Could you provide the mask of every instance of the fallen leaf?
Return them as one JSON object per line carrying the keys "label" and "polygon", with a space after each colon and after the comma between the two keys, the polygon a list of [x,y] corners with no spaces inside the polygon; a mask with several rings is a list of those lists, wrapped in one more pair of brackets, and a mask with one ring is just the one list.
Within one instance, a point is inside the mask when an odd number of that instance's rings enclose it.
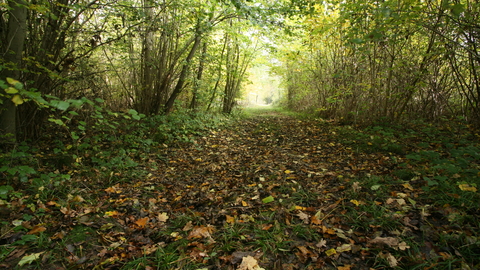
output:
{"label": "fallen leaf", "polygon": [[459,187],[462,191],[466,191],[477,192],[477,188],[473,186],[471,186],[468,184],[460,184]]}
{"label": "fallen leaf", "polygon": [[228,215],[226,215],[226,222],[229,224],[234,224],[235,222],[235,217]]}
{"label": "fallen leaf", "polygon": [[327,241],[323,239],[321,239],[315,246],[319,248],[326,247],[326,245]]}
{"label": "fallen leaf", "polygon": [[158,214],[158,221],[161,222],[166,222],[169,218],[168,214],[164,212],[165,213],[162,213]]}
{"label": "fallen leaf", "polygon": [[359,192],[357,191],[361,190],[362,187],[361,187],[359,182],[357,181],[358,182],[354,182],[352,186],[352,188],[354,192]]}
{"label": "fallen leaf", "polygon": [[396,247],[400,244],[399,243],[398,239],[397,239],[393,237],[376,237],[376,238],[369,241],[369,243],[374,244],[387,245],[391,247]]}
{"label": "fallen leaf", "polygon": [[274,197],[273,196],[269,196],[263,199],[262,200],[263,203],[269,203],[274,201]]}
{"label": "fallen leaf", "polygon": [[24,256],[19,262],[18,265],[21,266],[25,265],[26,264],[30,264],[34,261],[38,260],[40,257],[44,252],[38,252],[40,253],[36,253]]}
{"label": "fallen leaf", "polygon": [[331,256],[337,253],[336,250],[337,249],[332,249],[334,248],[330,249],[326,251],[325,252],[325,253],[327,256]]}
{"label": "fallen leaf", "polygon": [[386,259],[389,264],[390,267],[396,267],[398,264],[398,262],[396,258],[388,252],[380,252],[378,256],[383,259]]}
{"label": "fallen leaf", "polygon": [[359,204],[361,203],[357,200],[352,200],[354,199],[350,200],[350,202],[351,202],[357,206],[361,205]]}
{"label": "fallen leaf", "polygon": [[144,228],[149,219],[148,217],[144,217],[146,218],[142,218],[136,221],[135,224],[142,228]]}
{"label": "fallen leaf", "polygon": [[265,224],[262,226],[262,230],[268,230],[273,227],[273,224]]}
{"label": "fallen leaf", "polygon": [[309,223],[309,219],[311,217],[307,214],[301,211],[296,215],[306,224],[307,224]]}
{"label": "fallen leaf", "polygon": [[37,225],[38,226],[36,226],[27,233],[28,234],[38,234],[38,233],[46,231],[46,227]]}
{"label": "fallen leaf", "polygon": [[265,269],[260,267],[258,264],[257,260],[251,256],[245,256],[247,257],[243,257],[242,262],[237,269],[238,270],[265,270]]}
{"label": "fallen leaf", "polygon": [[195,226],[191,232],[189,234],[187,238],[189,239],[200,238],[206,238],[214,242],[213,238],[211,237],[211,233],[213,233],[214,229],[212,226],[208,225],[209,226]]}
{"label": "fallen leaf", "polygon": [[351,250],[351,245],[349,244],[342,244],[342,246],[336,248],[336,252],[342,253],[340,252],[346,252]]}

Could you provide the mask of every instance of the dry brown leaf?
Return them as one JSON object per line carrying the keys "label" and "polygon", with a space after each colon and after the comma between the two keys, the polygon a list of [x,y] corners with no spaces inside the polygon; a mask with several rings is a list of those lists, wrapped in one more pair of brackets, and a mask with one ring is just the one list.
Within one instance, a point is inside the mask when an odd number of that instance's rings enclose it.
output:
{"label": "dry brown leaf", "polygon": [[239,270],[265,270],[265,269],[260,267],[258,264],[257,260],[251,256],[245,256],[247,257],[243,257],[242,262],[238,268],[236,269]]}
{"label": "dry brown leaf", "polygon": [[384,253],[379,253],[379,255],[378,256],[383,259],[386,259],[389,264],[390,267],[396,267],[398,264],[398,262],[396,258],[388,252],[382,252]]}
{"label": "dry brown leaf", "polygon": [[307,224],[309,223],[309,219],[311,217],[307,214],[301,211],[296,215],[306,224]]}
{"label": "dry brown leaf", "polygon": [[34,234],[38,234],[38,233],[46,231],[46,227],[37,225],[38,226],[36,226],[30,230],[27,234],[31,234],[30,235]]}
{"label": "dry brown leaf", "polygon": [[211,236],[211,233],[213,233],[214,229],[212,226],[208,225],[209,226],[195,226],[191,232],[189,234],[187,238],[189,239],[200,238],[206,238],[214,242],[215,242]]}
{"label": "dry brown leaf", "polygon": [[187,231],[193,229],[193,225],[191,221],[190,221],[183,227],[182,231]]}
{"label": "dry brown leaf", "polygon": [[397,239],[393,237],[376,237],[376,238],[369,241],[369,243],[374,244],[387,245],[391,247],[396,247],[400,244],[399,243],[398,239]]}
{"label": "dry brown leaf", "polygon": [[142,228],[144,228],[149,219],[148,217],[144,217],[146,218],[142,218],[136,221],[135,224]]}
{"label": "dry brown leaf", "polygon": [[359,192],[357,191],[361,190],[362,187],[361,187],[359,182],[354,182],[352,186],[352,188],[354,192]]}

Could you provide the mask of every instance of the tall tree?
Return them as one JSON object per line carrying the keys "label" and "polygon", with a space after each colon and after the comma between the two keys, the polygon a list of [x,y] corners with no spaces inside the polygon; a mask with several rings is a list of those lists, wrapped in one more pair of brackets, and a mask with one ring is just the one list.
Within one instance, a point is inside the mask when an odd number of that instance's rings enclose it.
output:
{"label": "tall tree", "polygon": [[[1,51],[3,60],[0,63],[3,66],[0,71],[0,79],[5,80],[9,77],[19,79],[20,75],[20,66],[22,58],[24,45],[27,34],[27,26],[26,22],[27,18],[27,3],[22,0],[13,0],[8,2],[9,10],[7,11],[8,15],[8,23],[5,31],[1,31],[7,35],[1,37]],[[8,134],[13,134],[13,140],[15,140],[17,135],[16,122],[16,106],[5,94],[7,93],[0,93],[0,105],[2,105],[0,112],[0,136]]]}

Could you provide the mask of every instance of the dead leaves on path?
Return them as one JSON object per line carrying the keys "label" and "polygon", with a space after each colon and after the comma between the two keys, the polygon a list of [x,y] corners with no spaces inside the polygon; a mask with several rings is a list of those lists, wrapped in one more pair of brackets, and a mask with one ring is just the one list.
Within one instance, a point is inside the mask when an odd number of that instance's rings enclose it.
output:
{"label": "dead leaves on path", "polygon": [[[367,269],[378,264],[392,268],[406,263],[410,245],[405,240],[420,237],[428,229],[423,225],[432,212],[428,205],[422,205],[416,195],[420,190],[408,183],[388,186],[388,196],[376,197],[371,195],[385,187],[385,183],[374,183],[375,176],[391,173],[392,157],[377,153],[371,154],[358,153],[338,142],[334,131],[318,123],[282,118],[266,120],[259,118],[231,128],[212,132],[188,147],[167,149],[155,166],[148,167],[149,174],[145,178],[90,189],[91,194],[73,195],[66,201],[50,201],[41,206],[54,217],[46,224],[24,224],[31,236],[50,232],[52,241],[64,241],[70,246],[63,253],[67,261],[78,268],[91,269],[96,266],[107,268],[119,268],[139,258],[146,258],[145,270],[159,264],[157,256],[166,250],[177,257],[167,263],[172,268],[188,262],[204,265],[209,269],[248,270],[275,269]],[[439,262],[449,256],[429,239],[425,239],[415,260],[435,259]],[[27,252],[12,253],[7,258],[25,261],[46,260],[50,253]],[[455,209],[446,206],[441,218],[428,220],[442,225],[442,217],[454,217],[457,213]],[[473,186],[463,185],[461,189],[474,193]],[[371,179],[373,183],[367,184],[354,179]],[[376,209],[379,214],[372,214],[368,209]],[[93,193],[97,197],[94,204],[91,199]]]}

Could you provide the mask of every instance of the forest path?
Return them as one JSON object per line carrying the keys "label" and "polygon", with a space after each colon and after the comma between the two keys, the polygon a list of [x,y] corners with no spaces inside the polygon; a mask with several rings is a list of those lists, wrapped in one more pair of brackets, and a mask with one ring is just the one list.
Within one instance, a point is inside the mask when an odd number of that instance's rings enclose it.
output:
{"label": "forest path", "polygon": [[[307,265],[316,269],[336,269],[327,263],[328,257],[325,252],[343,245],[351,245],[357,242],[350,237],[358,238],[350,231],[348,236],[343,235],[350,229],[351,217],[344,218],[346,204],[355,206],[348,201],[352,177],[361,177],[367,174],[385,173],[381,163],[389,159],[380,154],[357,154],[350,148],[339,143],[334,125],[318,120],[300,120],[266,108],[258,110],[249,117],[197,139],[195,143],[186,148],[168,149],[168,153],[163,157],[164,165],[153,173],[154,177],[145,186],[155,184],[161,192],[157,201],[162,202],[161,207],[178,227],[174,231],[181,233],[191,243],[180,251],[196,261],[214,264],[216,269],[236,269],[240,255],[250,254],[266,269],[306,269]],[[354,260],[354,256],[336,257],[336,263],[361,265],[367,263]],[[155,241],[174,244],[177,240],[169,233]],[[205,256],[212,253],[216,254],[216,258],[206,261]],[[361,250],[358,245],[355,252]],[[324,259],[318,260],[321,255]]]}
{"label": "forest path", "polygon": [[[65,248],[57,248],[44,257],[60,257],[81,269],[181,269],[192,270],[207,269],[252,270],[334,269],[338,270],[399,268],[408,270],[419,265],[448,270],[450,257],[464,264],[460,255],[447,254],[439,248],[446,245],[440,239],[446,230],[457,231],[459,226],[449,220],[452,215],[462,213],[453,207],[433,208],[423,180],[409,180],[416,174],[398,167],[398,163],[408,164],[403,153],[394,153],[382,149],[385,140],[373,140],[371,135],[319,119],[301,119],[286,115],[267,107],[246,110],[247,117],[236,119],[219,128],[206,130],[191,143],[153,146],[149,153],[145,153],[143,163],[135,168],[136,174],[110,182],[90,181],[80,197],[72,197],[68,206],[54,211],[49,230],[57,232]],[[462,231],[470,241],[477,230],[475,213],[463,225]],[[65,269],[45,263],[40,269]],[[399,150],[387,134],[392,151]],[[469,263],[474,264],[478,256],[471,256]],[[460,242],[456,248],[460,249],[466,246]],[[458,243],[455,237],[448,245]],[[379,144],[375,149],[371,142]],[[121,171],[113,175],[121,177]],[[53,208],[56,202],[48,202]],[[442,262],[447,267],[438,267]],[[474,246],[469,252],[476,252]]]}

